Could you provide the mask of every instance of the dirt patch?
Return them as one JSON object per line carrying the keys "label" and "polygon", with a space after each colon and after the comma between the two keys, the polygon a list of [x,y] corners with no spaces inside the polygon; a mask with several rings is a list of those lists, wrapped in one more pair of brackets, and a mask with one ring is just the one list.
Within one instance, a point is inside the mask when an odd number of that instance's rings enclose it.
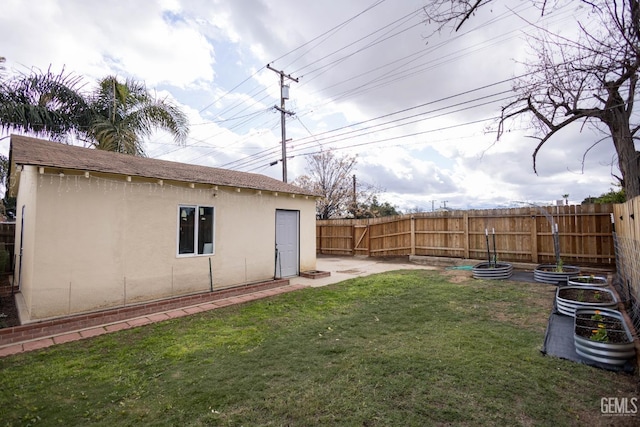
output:
{"label": "dirt patch", "polygon": [[493,314],[498,321],[507,322],[526,328],[532,328],[541,332],[545,332],[555,296],[556,287],[552,285],[528,284],[521,284],[526,287],[526,294],[524,304],[520,303],[516,306],[512,302],[504,301],[497,301],[491,303]]}
{"label": "dirt patch", "polygon": [[472,271],[463,270],[449,269],[440,271],[441,274],[446,277],[450,282],[458,284],[458,283],[462,283],[473,278]]}

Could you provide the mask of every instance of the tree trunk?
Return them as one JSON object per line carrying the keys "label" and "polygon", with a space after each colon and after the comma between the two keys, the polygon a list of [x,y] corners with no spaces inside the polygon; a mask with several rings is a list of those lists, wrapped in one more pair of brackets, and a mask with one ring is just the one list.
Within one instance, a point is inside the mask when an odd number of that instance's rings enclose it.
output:
{"label": "tree trunk", "polygon": [[629,120],[625,112],[613,107],[610,111],[610,116],[605,121],[610,130],[618,158],[618,164],[622,177],[622,183],[627,200],[640,196],[640,152],[636,151],[633,139],[630,130]]}

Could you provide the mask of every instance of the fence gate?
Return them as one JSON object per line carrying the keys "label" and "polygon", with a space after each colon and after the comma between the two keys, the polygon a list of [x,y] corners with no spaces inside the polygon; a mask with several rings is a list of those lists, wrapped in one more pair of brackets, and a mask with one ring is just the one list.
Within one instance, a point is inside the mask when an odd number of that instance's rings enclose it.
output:
{"label": "fence gate", "polygon": [[353,255],[369,255],[369,225],[354,225],[354,238]]}

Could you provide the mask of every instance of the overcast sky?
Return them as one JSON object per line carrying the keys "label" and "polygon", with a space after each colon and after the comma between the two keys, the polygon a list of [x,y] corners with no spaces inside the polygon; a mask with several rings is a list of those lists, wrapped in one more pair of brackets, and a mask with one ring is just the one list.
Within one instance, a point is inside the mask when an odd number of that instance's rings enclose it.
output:
{"label": "overcast sky", "polygon": [[[502,140],[495,142],[495,118],[510,95],[511,79],[523,72],[522,61],[532,58],[526,36],[536,31],[529,22],[571,35],[577,20],[588,21],[587,11],[571,6],[543,16],[526,2],[501,2],[473,17],[456,33],[449,30],[434,35],[420,7],[428,0],[160,0],[156,1],[76,0],[3,0],[0,18],[0,56],[6,57],[6,73],[29,72],[30,67],[68,71],[84,77],[88,89],[101,77],[112,74],[142,80],[157,96],[173,98],[190,115],[191,131],[185,147],[175,146],[167,135],[158,134],[145,144],[149,157],[260,173],[282,179],[281,163],[269,166],[281,158],[280,114],[272,106],[280,104],[279,74],[266,68],[267,64],[294,77],[285,109],[296,113],[287,120],[289,182],[304,173],[309,154],[332,149],[337,156],[357,155],[357,180],[383,189],[381,199],[404,209],[504,207],[523,201],[549,205],[568,193],[570,202],[580,203],[585,197],[601,195],[612,187],[613,144],[608,139],[590,150],[583,162],[585,151],[603,135],[579,127],[558,133],[538,154],[538,176],[532,170],[532,153],[537,141],[527,137],[526,122],[514,122]],[[8,139],[0,140],[0,151],[7,155]]]}

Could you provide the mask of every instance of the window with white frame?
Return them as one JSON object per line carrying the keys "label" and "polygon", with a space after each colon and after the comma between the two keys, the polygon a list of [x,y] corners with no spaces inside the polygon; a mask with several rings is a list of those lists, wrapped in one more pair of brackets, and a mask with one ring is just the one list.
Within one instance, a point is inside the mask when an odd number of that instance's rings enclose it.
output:
{"label": "window with white frame", "polygon": [[186,206],[180,205],[178,213],[178,255],[193,255],[214,254],[214,208],[206,206]]}

